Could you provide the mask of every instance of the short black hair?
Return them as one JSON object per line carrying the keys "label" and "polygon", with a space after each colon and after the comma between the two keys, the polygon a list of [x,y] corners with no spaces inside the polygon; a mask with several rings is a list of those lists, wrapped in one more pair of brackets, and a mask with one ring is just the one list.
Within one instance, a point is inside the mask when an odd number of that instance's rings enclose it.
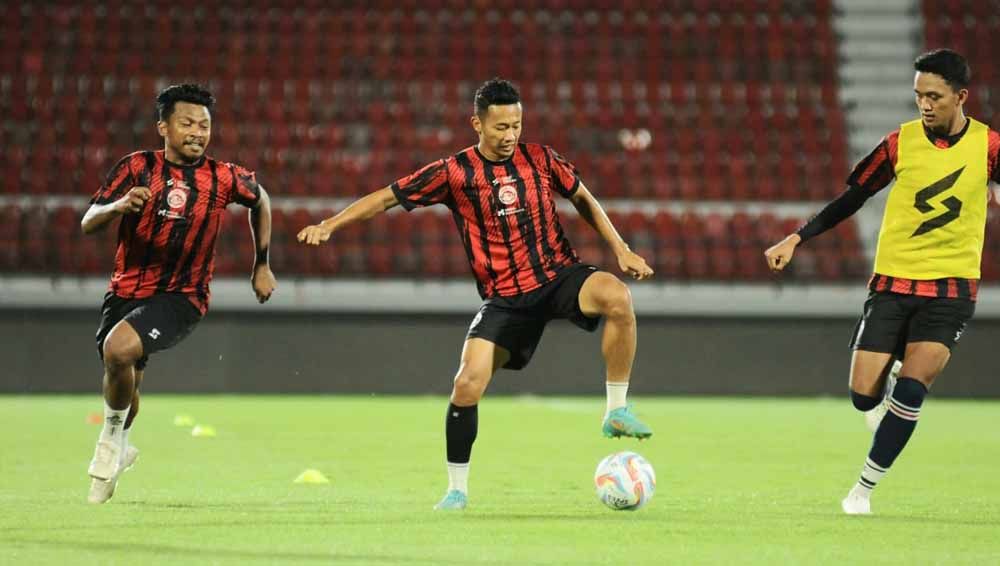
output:
{"label": "short black hair", "polygon": [[169,86],[160,92],[156,99],[156,106],[155,119],[159,121],[167,121],[174,111],[177,102],[186,102],[204,106],[211,110],[216,100],[208,89],[198,84],[187,83]]}
{"label": "short black hair", "polygon": [[942,77],[954,91],[969,87],[971,77],[971,69],[965,57],[951,49],[943,48],[927,52],[917,57],[914,63],[915,71],[933,73]]}
{"label": "short black hair", "polygon": [[520,95],[516,86],[509,81],[498,77],[494,77],[481,85],[475,92],[474,103],[475,113],[480,116],[486,113],[490,105],[506,105],[520,103]]}

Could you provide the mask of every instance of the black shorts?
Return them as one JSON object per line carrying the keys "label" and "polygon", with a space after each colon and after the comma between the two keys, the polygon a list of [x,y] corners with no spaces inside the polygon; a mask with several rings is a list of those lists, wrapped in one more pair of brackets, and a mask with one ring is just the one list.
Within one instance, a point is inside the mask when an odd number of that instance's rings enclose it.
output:
{"label": "black shorts", "polygon": [[149,355],[176,345],[193,330],[201,318],[201,313],[184,294],[176,293],[163,293],[140,299],[125,299],[108,291],[103,304],[100,323],[96,336],[97,350],[103,360],[103,341],[120,320],[127,320],[139,335],[143,346],[143,356],[136,364],[136,370],[145,368]]}
{"label": "black shorts", "polygon": [[951,350],[959,340],[975,310],[975,302],[966,298],[939,298],[871,291],[864,305],[864,312],[856,327],[850,346],[854,350],[863,350],[893,354],[896,359],[902,360],[907,343],[924,341],[942,343]]}
{"label": "black shorts", "polygon": [[584,264],[576,264],[563,269],[554,280],[537,289],[515,297],[498,297],[486,299],[470,325],[467,338],[481,338],[497,344],[510,352],[510,358],[503,368],[519,370],[528,364],[541,338],[547,322],[554,319],[567,319],[580,328],[592,332],[598,328],[601,317],[590,317],[581,312],[578,300],[579,292],[587,278],[599,270],[595,266]]}

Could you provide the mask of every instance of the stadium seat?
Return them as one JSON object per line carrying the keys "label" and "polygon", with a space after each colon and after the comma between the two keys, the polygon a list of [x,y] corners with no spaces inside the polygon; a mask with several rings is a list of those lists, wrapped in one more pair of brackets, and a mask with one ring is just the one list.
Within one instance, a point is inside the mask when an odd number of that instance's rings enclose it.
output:
{"label": "stadium seat", "polygon": [[[41,10],[27,0],[16,0],[0,8],[7,33],[0,35],[0,141],[6,149],[0,193],[43,201],[51,194],[88,198],[117,159],[133,150],[157,145],[151,118],[153,96],[171,81],[192,80],[208,83],[217,97],[212,155],[256,169],[275,201],[273,263],[298,275],[467,276],[468,264],[450,216],[442,210],[390,217],[343,231],[332,245],[309,249],[294,242],[297,231],[331,212],[280,204],[285,197],[355,198],[475,141],[466,119],[477,82],[498,73],[518,81],[525,101],[525,140],[549,143],[576,164],[584,181],[602,200],[654,200],[654,207],[620,217],[620,227],[668,278],[756,280],[766,275],[749,258],[782,233],[782,220],[772,216],[665,212],[667,203],[827,200],[838,193],[847,170],[846,122],[837,102],[837,54],[832,1],[811,2],[807,18],[800,3],[773,1],[736,3],[724,10],[709,0],[669,4],[657,12],[639,0],[607,0],[470,3],[457,0],[375,0],[365,4],[308,2],[310,18],[301,17],[301,2],[224,2],[218,10],[192,10],[190,19],[165,0],[150,0],[141,11],[120,0],[56,5]],[[47,204],[41,210],[1,207],[11,222],[0,229],[0,269],[80,273],[107,270],[109,252],[95,244],[39,247],[38,234],[73,234],[81,211]],[[989,41],[998,31],[995,2],[959,1],[973,19],[948,18],[952,2],[923,0],[927,40],[967,49],[979,78],[969,105],[975,116],[995,121],[1000,74],[993,71]],[[217,260],[219,274],[242,274],[246,268],[245,218],[234,210],[227,216]],[[857,276],[861,247],[854,222],[837,229],[837,260],[816,277],[835,279]],[[604,263],[609,253],[588,227],[566,221],[582,254]],[[170,47],[192,33],[200,37],[200,57],[179,56]],[[463,35],[501,33],[511,39],[496,46],[466,43]],[[51,29],[73,29],[57,41],[46,40]],[[518,12],[518,21],[494,17],[507,9]]]}

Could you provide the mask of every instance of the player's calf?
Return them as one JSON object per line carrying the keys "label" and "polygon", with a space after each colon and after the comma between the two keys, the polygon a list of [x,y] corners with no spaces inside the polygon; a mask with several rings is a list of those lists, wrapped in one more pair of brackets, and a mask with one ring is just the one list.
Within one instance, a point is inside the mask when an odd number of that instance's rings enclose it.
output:
{"label": "player's calf", "polygon": [[[898,380],[888,401],[888,409],[875,434],[871,448],[858,481],[842,504],[845,512],[853,514],[849,509],[866,509],[864,513],[870,512],[870,504],[865,505],[871,493],[902,451],[915,429],[927,391],[926,386],[918,380],[907,377],[903,377]],[[856,504],[848,505],[852,501]]]}

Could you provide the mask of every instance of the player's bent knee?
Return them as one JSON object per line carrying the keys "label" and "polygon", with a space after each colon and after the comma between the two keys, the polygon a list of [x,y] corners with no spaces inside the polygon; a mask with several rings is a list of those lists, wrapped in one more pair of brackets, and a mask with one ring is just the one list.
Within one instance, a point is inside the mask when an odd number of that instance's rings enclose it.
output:
{"label": "player's bent knee", "polygon": [[602,310],[604,315],[610,318],[633,318],[634,316],[632,301],[630,292],[627,286],[622,282],[616,278],[611,277],[605,288],[602,292],[601,301]]}
{"label": "player's bent knee", "polygon": [[127,367],[134,366],[141,356],[141,349],[137,351],[133,348],[123,347],[108,347],[106,343],[104,354],[104,362],[107,367]]}
{"label": "player's bent knee", "polygon": [[607,302],[607,314],[608,318],[632,319],[635,318],[635,313],[632,309],[632,295],[624,283],[619,282],[609,294]]}
{"label": "player's bent knee", "polygon": [[864,412],[870,411],[876,407],[881,403],[881,399],[867,395],[851,390],[851,399],[854,406],[857,410]]}
{"label": "player's bent knee", "polygon": [[456,377],[454,381],[453,396],[454,400],[465,405],[477,403],[481,397],[489,378],[484,375],[479,375],[473,372],[460,372]]}

